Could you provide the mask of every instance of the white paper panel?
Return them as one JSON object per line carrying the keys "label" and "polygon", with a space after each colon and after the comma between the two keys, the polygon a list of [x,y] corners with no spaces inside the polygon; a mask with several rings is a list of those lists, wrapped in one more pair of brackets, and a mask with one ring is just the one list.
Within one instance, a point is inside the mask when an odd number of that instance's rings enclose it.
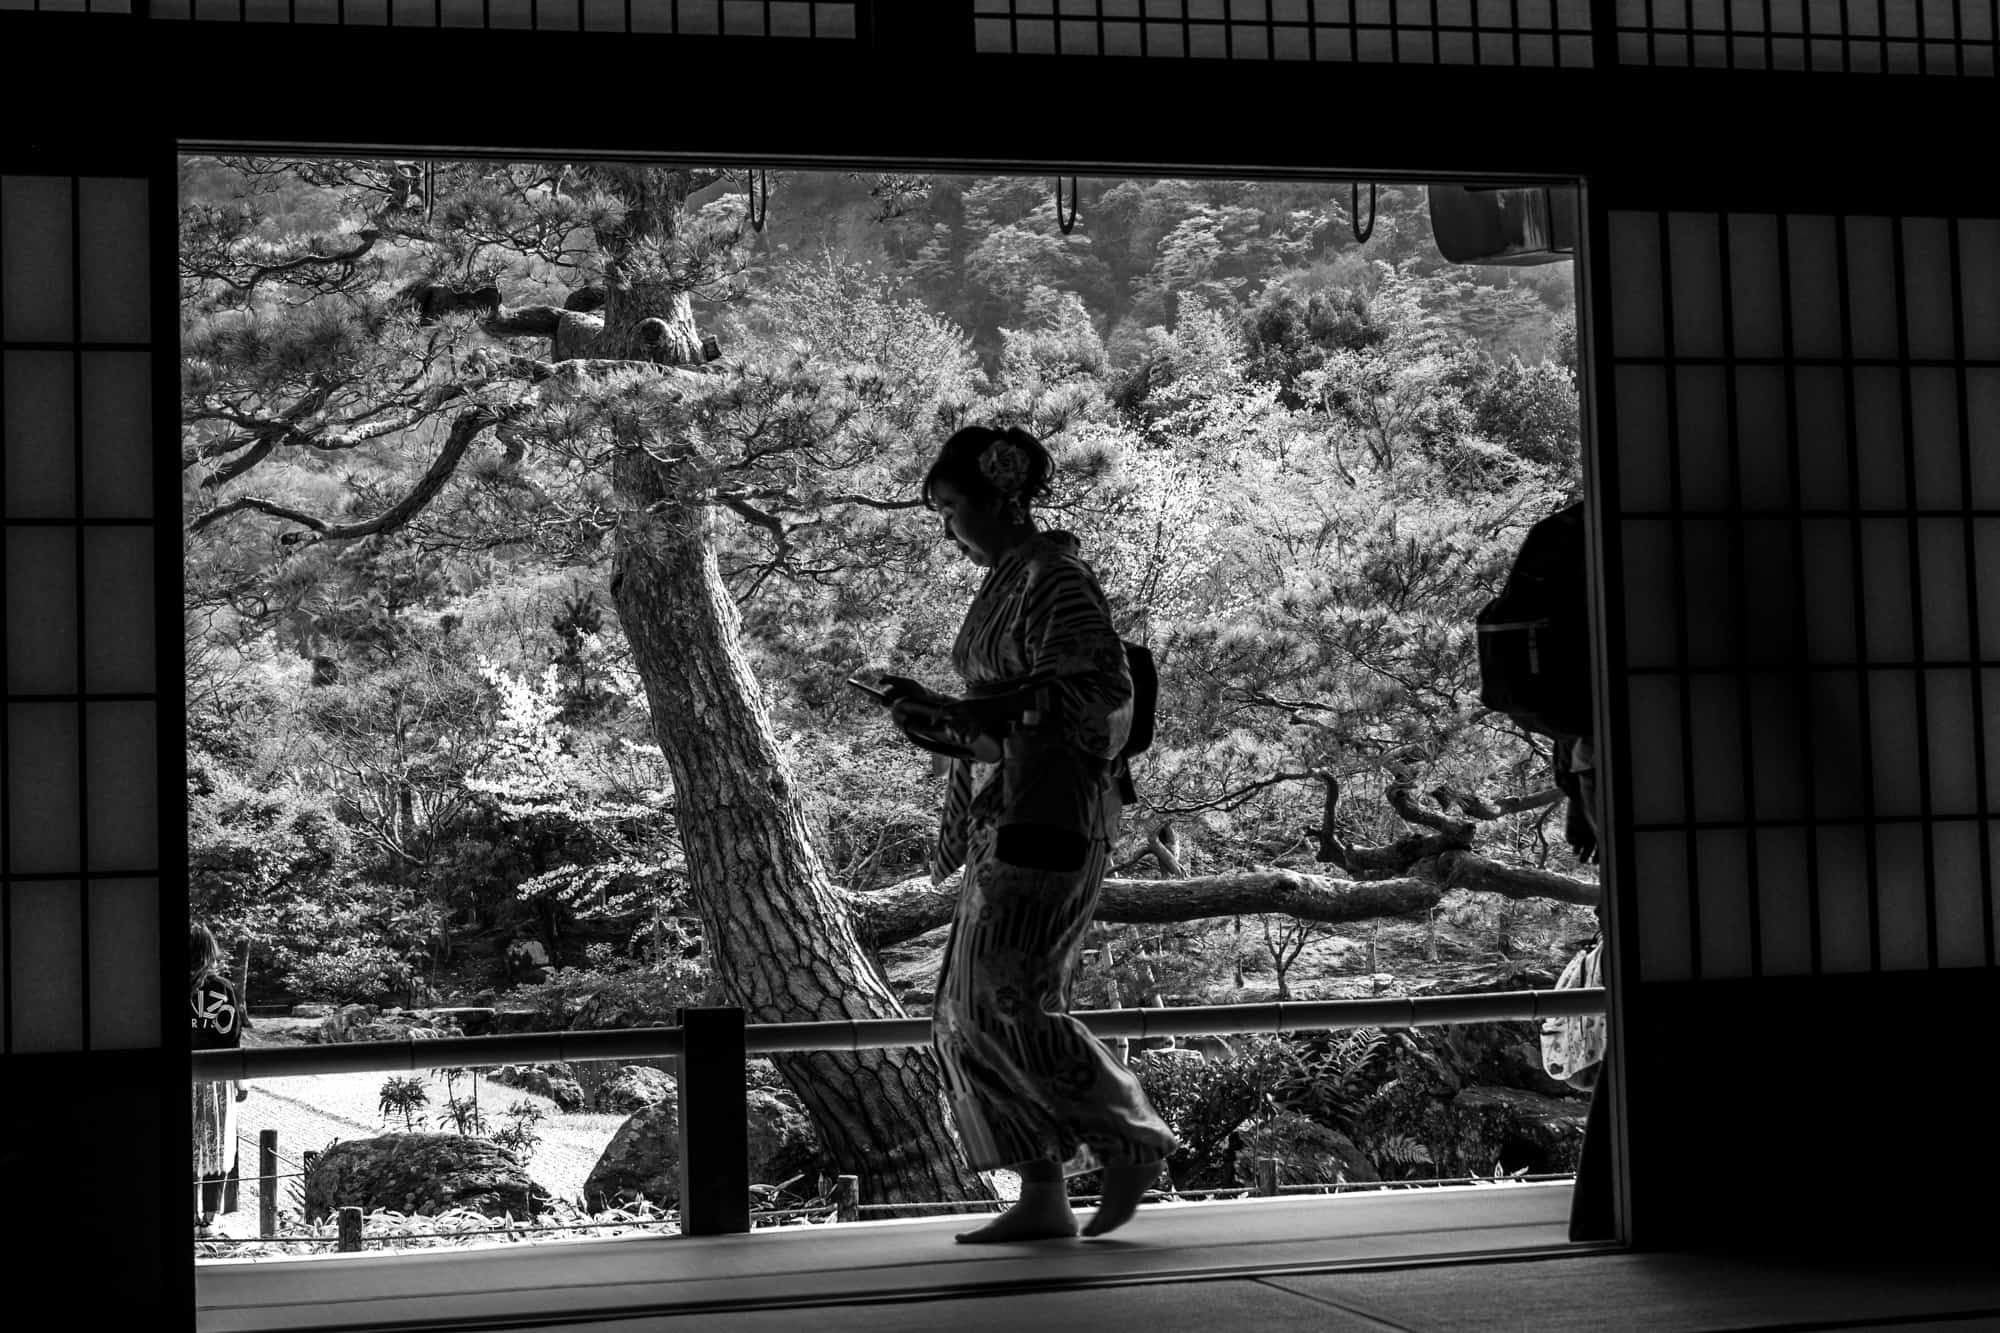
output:
{"label": "white paper panel", "polygon": [[1698,821],[1739,820],[1748,813],[1743,783],[1742,722],[1735,676],[1696,672],[1689,681],[1689,722],[1693,747],[1694,789],[1694,818]]}
{"label": "white paper panel", "polygon": [[1756,837],[1759,876],[1757,901],[1759,926],[1760,968],[1766,976],[1793,976],[1810,974],[1812,963],[1811,883],[1807,858],[1809,831],[1798,827],[1759,828]]}
{"label": "white paper panel", "polygon": [[148,352],[86,352],[83,357],[83,512],[90,518],[144,518],[152,516],[153,495],[151,371]]}
{"label": "white paper panel", "polygon": [[70,527],[10,527],[6,534],[6,688],[10,694],[74,693],[77,686],[77,533]]}
{"label": "white paper panel", "polygon": [[73,183],[69,177],[31,176],[0,176],[0,335],[14,342],[65,342],[75,337],[72,193]]}
{"label": "white paper panel", "polygon": [[67,351],[6,351],[0,367],[0,384],[4,384],[5,509],[9,518],[66,518],[75,515],[76,357]]}
{"label": "white paper panel", "polygon": [[1609,213],[1610,264],[1614,299],[1610,300],[1614,355],[1620,357],[1652,357],[1664,353],[1661,286],[1660,227],[1656,214],[1623,211]]}
{"label": "white paper panel", "polygon": [[1650,675],[1631,678],[1629,684],[1631,712],[1632,794],[1633,818],[1642,825],[1676,823],[1686,817],[1682,756],[1680,683],[1672,677]]}
{"label": "white paper panel", "polygon": [[1734,370],[1737,416],[1737,434],[1741,473],[1741,504],[1747,511],[1768,512],[1792,508],[1792,453],[1784,371],[1774,367],[1744,367]]}
{"label": "white paper panel", "polygon": [[12,1054],[81,1050],[84,1045],[83,1014],[83,937],[78,884],[72,882],[16,882],[9,886],[9,1007],[13,1021]]}
{"label": "white paper panel", "polygon": [[1691,895],[1685,836],[1678,832],[1637,834],[1634,847],[1635,886],[1630,898],[1638,904],[1640,945],[1639,980],[1649,983],[1685,980],[1692,976]]}
{"label": "white paper panel", "polygon": [[90,1044],[93,1049],[147,1049],[160,1047],[168,1037],[180,1039],[179,1028],[168,1024],[159,1004],[162,930],[158,881],[153,879],[97,880],[89,884],[88,964],[90,1003]]}
{"label": "white paper panel", "polygon": [[1915,823],[1891,823],[1877,827],[1876,885],[1881,943],[1881,968],[1886,971],[1924,970],[1931,966],[1930,929],[1926,903],[1926,827]]}
{"label": "white paper panel", "polygon": [[1723,323],[1721,317],[1720,218],[1712,213],[1669,213],[1669,233],[1674,351],[1679,356],[1713,357],[1723,354]]}
{"label": "white paper panel", "polygon": [[1938,923],[1938,965],[1942,967],[1974,967],[1988,965],[1985,942],[1986,905],[1981,872],[1979,824],[1972,821],[1942,821],[1932,826],[1931,833],[1935,874]]}
{"label": "white paper panel", "polygon": [[148,185],[144,179],[84,178],[79,182],[80,278],[80,333],[84,341],[145,343],[151,339],[149,285],[151,239],[148,212]]}
{"label": "white paper panel", "polygon": [[1865,972],[1871,969],[1869,898],[1864,831],[1859,826],[1835,825],[1817,829],[1819,902],[1822,970],[1835,973]]}
{"label": "white paper panel", "polygon": [[1908,817],[1923,815],[1920,784],[1923,774],[1920,747],[1923,734],[1918,725],[1917,674],[1900,670],[1876,670],[1868,673],[1869,727],[1873,773],[1870,789],[1877,816]]}
{"label": "white paper panel", "polygon": [[89,869],[100,872],[154,871],[160,865],[156,705],[148,701],[88,704],[87,776],[89,825]]}
{"label": "white paper panel", "polygon": [[1778,252],[1778,219],[1773,215],[1737,214],[1727,220],[1734,355],[1741,357],[1777,357],[1783,354],[1781,269]]}
{"label": "white paper panel", "polygon": [[1753,913],[1749,853],[1750,842],[1743,829],[1707,829],[1697,835],[1697,879],[1699,910],[1701,976],[1708,978],[1746,977],[1752,975],[1752,921]]}
{"label": "white paper panel", "polygon": [[1923,519],[1918,525],[1921,595],[1922,651],[1931,660],[1963,661],[1971,657],[1970,608],[1966,578],[1966,523],[1953,519]]}
{"label": "white paper panel", "polygon": [[1916,474],[1915,505],[1925,509],[1955,509],[1964,505],[1963,452],[1960,440],[1957,397],[1958,374],[1950,369],[1919,367],[1910,373],[1912,432],[1911,444]]}
{"label": "white paper panel", "polygon": [[[1930,785],[1930,813],[1939,816],[1970,816],[1981,813],[1977,805],[1978,776],[1978,722],[1973,703],[1975,672],[1963,669],[1927,671],[1924,675]],[[1987,708],[2000,704],[2000,700],[1985,700]]]}
{"label": "white paper panel", "polygon": [[1730,421],[1727,402],[1728,380],[1724,368],[1713,366],[1681,366],[1674,375],[1682,507],[1689,513],[1725,511],[1734,505],[1736,489],[1730,453]]}
{"label": "white paper panel", "polygon": [[160,648],[155,641],[154,531],[149,527],[88,527],[84,533],[86,589],[84,653],[84,688],[91,693],[148,693],[155,689],[155,658]]}
{"label": "white paper panel", "polygon": [[78,820],[79,816],[77,709],[73,704],[9,703],[6,739],[9,763],[7,801],[10,833],[8,869],[14,873],[71,873],[79,868]]}

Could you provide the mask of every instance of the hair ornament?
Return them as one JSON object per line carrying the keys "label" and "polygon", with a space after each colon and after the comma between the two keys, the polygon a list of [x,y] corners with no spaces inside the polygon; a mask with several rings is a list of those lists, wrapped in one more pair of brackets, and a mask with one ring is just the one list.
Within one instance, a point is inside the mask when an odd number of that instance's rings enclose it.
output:
{"label": "hair ornament", "polygon": [[1029,458],[1021,446],[1003,435],[991,443],[978,455],[977,466],[982,476],[1003,496],[1011,498],[1018,497],[1026,484],[1030,470]]}

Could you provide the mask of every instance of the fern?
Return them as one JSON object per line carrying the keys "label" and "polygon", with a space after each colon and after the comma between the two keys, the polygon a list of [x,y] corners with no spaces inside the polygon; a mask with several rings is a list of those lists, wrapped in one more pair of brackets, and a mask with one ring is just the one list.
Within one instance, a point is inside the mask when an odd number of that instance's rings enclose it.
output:
{"label": "fern", "polygon": [[1386,1178],[1409,1178],[1416,1174],[1416,1168],[1434,1169],[1434,1160],[1427,1146],[1408,1134],[1391,1133],[1375,1140],[1371,1155],[1378,1172]]}

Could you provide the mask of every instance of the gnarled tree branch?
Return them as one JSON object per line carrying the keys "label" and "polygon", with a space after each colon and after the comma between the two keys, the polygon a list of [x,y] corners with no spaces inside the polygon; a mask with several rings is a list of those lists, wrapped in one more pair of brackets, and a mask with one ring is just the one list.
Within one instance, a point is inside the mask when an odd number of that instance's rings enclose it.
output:
{"label": "gnarled tree branch", "polygon": [[[1174,880],[1105,879],[1095,920],[1109,923],[1162,924],[1266,913],[1331,924],[1416,915],[1435,907],[1449,889],[1460,888],[1518,898],[1540,897],[1595,907],[1602,895],[1597,885],[1544,872],[1508,867],[1460,851],[1440,859],[1441,877],[1417,876],[1354,882],[1280,868]],[[957,878],[935,887],[926,879],[916,879],[868,892],[845,895],[858,936],[876,949],[905,941],[950,922],[960,889]]]}
{"label": "gnarled tree branch", "polygon": [[[199,516],[189,524],[189,533],[200,531],[227,516],[241,512],[258,512],[289,521],[310,532],[315,541],[349,540],[398,529],[420,513],[448,482],[474,439],[484,430],[502,421],[503,413],[482,406],[457,417],[437,458],[404,498],[374,517],[357,523],[333,525],[300,510],[256,497],[240,497]],[[306,541],[306,533],[290,532],[279,537],[286,545]]]}

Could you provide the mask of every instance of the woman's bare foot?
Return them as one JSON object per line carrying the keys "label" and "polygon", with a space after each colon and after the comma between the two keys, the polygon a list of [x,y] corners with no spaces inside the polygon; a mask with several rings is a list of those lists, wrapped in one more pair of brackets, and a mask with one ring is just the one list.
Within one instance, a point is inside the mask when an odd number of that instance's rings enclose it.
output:
{"label": "woman's bare foot", "polygon": [[1025,1186],[1018,1201],[988,1225],[956,1236],[957,1242],[970,1244],[1022,1242],[1073,1237],[1078,1233],[1078,1223],[1069,1205],[1065,1186],[1059,1183],[1052,1187]]}
{"label": "woman's bare foot", "polygon": [[1082,1231],[1082,1235],[1092,1237],[1107,1234],[1131,1219],[1141,1198],[1159,1174],[1160,1162],[1133,1166],[1113,1166],[1104,1168],[1100,1207]]}

